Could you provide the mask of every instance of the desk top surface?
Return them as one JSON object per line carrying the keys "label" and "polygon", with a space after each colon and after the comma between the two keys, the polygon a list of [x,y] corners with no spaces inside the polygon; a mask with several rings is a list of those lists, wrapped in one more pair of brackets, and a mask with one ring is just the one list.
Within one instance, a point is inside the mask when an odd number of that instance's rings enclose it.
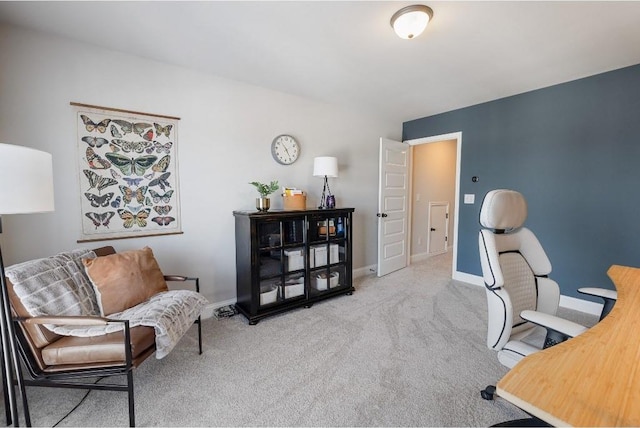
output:
{"label": "desk top surface", "polygon": [[498,394],[527,412],[555,426],[640,426],[640,269],[613,265],[608,272],[617,289],[618,299],[613,309],[607,317],[592,328],[570,340],[526,357],[504,376],[497,385]]}

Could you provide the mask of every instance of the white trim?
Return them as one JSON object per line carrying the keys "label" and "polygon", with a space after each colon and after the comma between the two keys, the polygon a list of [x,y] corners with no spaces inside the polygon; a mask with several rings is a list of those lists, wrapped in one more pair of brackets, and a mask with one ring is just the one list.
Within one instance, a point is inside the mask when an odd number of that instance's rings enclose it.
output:
{"label": "white trim", "polygon": [[215,311],[217,309],[224,306],[233,305],[237,302],[237,299],[230,299],[225,301],[211,303],[205,306],[201,313],[201,317],[204,319],[212,318]]}
{"label": "white trim", "polygon": [[377,266],[378,265],[375,264],[367,266],[361,268],[353,269],[352,273],[352,277],[354,278],[358,278],[363,276],[372,275],[376,274],[377,270]]}
{"label": "white trim", "polygon": [[410,258],[411,263],[414,263],[428,259],[430,257],[428,253],[426,252],[422,252],[422,253],[411,255]]}
{"label": "white trim", "polygon": [[484,280],[482,276],[475,275],[457,271],[453,275],[453,279],[459,281],[467,283],[473,285],[480,286],[484,287]]}
{"label": "white trim", "polygon": [[[585,313],[599,316],[602,312],[603,304],[564,295],[560,296],[559,306],[569,309]],[[453,278],[455,280],[461,281],[472,285],[483,286],[484,288],[484,280],[482,276],[474,275],[462,272],[455,272]]]}
{"label": "white trim", "polygon": [[456,140],[457,148],[456,166],[455,197],[454,228],[453,235],[453,245],[452,278],[456,280],[457,268],[458,240],[458,228],[460,204],[460,187],[462,140],[462,131],[452,133],[444,134],[428,137],[424,137],[416,139],[403,141],[411,146],[428,143],[450,140]]}
{"label": "white trim", "polygon": [[600,316],[604,305],[600,303],[585,300],[569,296],[561,295],[560,298],[559,306],[570,309],[594,315]]}

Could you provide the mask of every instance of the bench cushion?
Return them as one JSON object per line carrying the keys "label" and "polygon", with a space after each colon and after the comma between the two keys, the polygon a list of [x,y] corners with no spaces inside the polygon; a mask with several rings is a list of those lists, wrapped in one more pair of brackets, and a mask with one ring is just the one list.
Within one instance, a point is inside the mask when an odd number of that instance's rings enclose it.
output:
{"label": "bench cushion", "polygon": [[[102,336],[84,337],[64,336],[42,349],[42,356],[44,363],[50,366],[108,362],[113,363],[124,363],[126,358],[123,343],[123,332],[114,332]],[[130,329],[132,354],[133,360],[155,345],[155,336],[154,329],[150,327],[139,326]]]}

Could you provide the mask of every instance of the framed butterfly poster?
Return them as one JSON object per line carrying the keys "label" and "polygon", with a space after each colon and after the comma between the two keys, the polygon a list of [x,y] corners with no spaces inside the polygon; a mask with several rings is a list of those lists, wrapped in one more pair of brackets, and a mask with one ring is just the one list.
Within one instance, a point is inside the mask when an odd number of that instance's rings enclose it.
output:
{"label": "framed butterfly poster", "polygon": [[179,196],[177,150],[179,118],[82,104],[72,102],[77,114],[77,138],[82,227],[80,242],[182,233],[181,226]]}

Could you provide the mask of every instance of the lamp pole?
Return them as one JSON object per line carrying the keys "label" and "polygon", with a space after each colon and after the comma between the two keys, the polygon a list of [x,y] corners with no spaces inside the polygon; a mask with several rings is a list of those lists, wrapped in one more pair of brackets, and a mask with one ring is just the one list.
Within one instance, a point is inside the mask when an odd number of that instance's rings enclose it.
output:
{"label": "lamp pole", "polygon": [[[0,245],[0,283],[1,291],[0,295],[1,303],[1,309],[0,324],[2,340],[3,370],[2,376],[4,383],[5,406],[9,407],[6,411],[7,424],[13,423],[14,426],[19,426],[19,417],[14,384],[16,380],[22,398],[25,417],[25,425],[31,426],[30,418],[20,363],[18,358],[15,339],[15,333],[11,311],[1,248]],[[0,215],[0,235],[2,232],[2,219]]]}

